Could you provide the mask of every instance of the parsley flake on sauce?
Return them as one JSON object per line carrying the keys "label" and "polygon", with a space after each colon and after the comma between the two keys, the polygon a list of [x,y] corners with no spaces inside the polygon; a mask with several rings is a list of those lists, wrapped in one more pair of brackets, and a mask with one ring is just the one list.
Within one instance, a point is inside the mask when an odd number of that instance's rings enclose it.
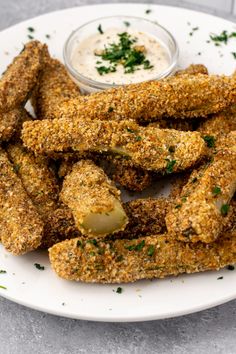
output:
{"label": "parsley flake on sauce", "polygon": [[99,28],[97,28],[99,33],[102,34],[104,33],[102,29],[102,27],[100,23],[98,27]]}
{"label": "parsley flake on sauce", "polygon": [[8,272],[5,270],[0,270],[0,274],[4,274]]}
{"label": "parsley flake on sauce", "polygon": [[118,42],[109,43],[100,54],[95,52],[95,56],[101,57],[102,61],[106,61],[110,64],[107,66],[103,65],[95,67],[100,75],[109,74],[107,73],[116,72],[117,65],[122,65],[124,69],[125,74],[133,73],[141,67],[146,70],[153,68],[153,66],[150,61],[146,59],[145,52],[145,47],[141,46],[136,46],[137,39],[126,32],[118,33]]}
{"label": "parsley flake on sauce", "polygon": [[2,289],[6,290],[7,288],[7,287],[0,285],[0,289]]}
{"label": "parsley flake on sauce", "polygon": [[45,268],[46,267],[42,266],[38,263],[34,263],[35,268],[39,270],[44,270]]}

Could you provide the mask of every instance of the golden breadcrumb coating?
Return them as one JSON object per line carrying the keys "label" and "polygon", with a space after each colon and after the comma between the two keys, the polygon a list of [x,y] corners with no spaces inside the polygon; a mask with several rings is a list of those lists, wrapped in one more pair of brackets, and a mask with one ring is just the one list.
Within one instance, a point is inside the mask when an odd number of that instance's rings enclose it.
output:
{"label": "golden breadcrumb coating", "polygon": [[47,217],[47,221],[44,227],[44,234],[39,248],[47,249],[55,244],[64,240],[74,238],[82,235],[77,228],[75,224],[73,216],[71,210],[64,205],[60,204],[58,208],[50,213]]}
{"label": "golden breadcrumb coating", "polygon": [[236,189],[236,131],[229,133],[225,141],[225,145],[222,144],[220,149],[213,157],[212,162],[202,166],[199,170],[195,170],[191,175],[188,182],[184,187],[179,198],[177,198],[176,204],[167,215],[166,220],[168,232],[175,235],[179,240],[195,242],[200,241],[207,243],[214,242],[222,231],[224,218],[228,213],[230,201],[234,194]]}
{"label": "golden breadcrumb coating", "polygon": [[35,207],[23,188],[21,181],[14,171],[14,168],[9,161],[6,153],[2,150],[0,150],[0,237],[3,245],[7,250],[15,255],[20,255],[36,249],[39,245],[41,241],[43,232],[43,224]]}
{"label": "golden breadcrumb coating", "polygon": [[224,111],[212,116],[211,118],[203,122],[202,123],[197,130],[201,133],[202,136],[213,136],[216,140],[217,143],[217,138],[221,136],[229,133],[232,131],[236,130],[236,106],[231,106],[228,110]]}
{"label": "golden breadcrumb coating", "polygon": [[199,242],[194,244],[177,241],[166,234],[143,237],[133,240],[122,239],[111,241],[106,241],[98,239],[90,240],[79,238],[64,241],[55,245],[49,249],[49,257],[53,270],[62,278],[69,280],[97,283],[120,283],[133,282],[142,279],[163,278],[167,276],[176,275],[184,273],[192,273],[219,269],[236,262],[236,234],[235,231],[223,235],[218,241],[207,245]]}
{"label": "golden breadcrumb coating", "polygon": [[92,161],[86,160],[82,160],[73,165],[72,172],[65,177],[60,195],[61,199],[72,211],[77,228],[82,232],[80,233],[90,236],[105,236],[124,229],[127,223],[127,217],[123,208],[120,202],[120,192],[109,179],[100,167],[96,166]]}
{"label": "golden breadcrumb coating", "polygon": [[0,112],[0,140],[1,142],[5,141],[9,141],[16,131],[18,127],[18,126],[22,113],[25,110],[22,108],[16,108],[7,112]]}
{"label": "golden breadcrumb coating", "polygon": [[[125,211],[128,217],[128,222],[124,230],[107,236],[108,239],[117,239],[124,238],[131,239],[143,236],[147,236],[159,233],[163,233],[166,232],[165,218],[170,206],[170,200],[163,198],[155,198],[157,199],[148,198],[146,199],[138,199],[131,201],[122,204]],[[79,230],[76,228],[73,216],[71,210],[64,205],[62,205],[51,214],[50,213],[42,241],[41,248],[48,248],[61,241],[77,237],[82,236]]]}
{"label": "golden breadcrumb coating", "polygon": [[206,151],[205,143],[198,132],[186,132],[164,129],[160,129],[153,127],[141,127],[131,121],[122,121],[118,122],[112,121],[77,121],[64,118],[60,119],[27,122],[23,124],[22,138],[26,147],[32,150],[36,153],[44,153],[49,154],[54,152],[73,151],[96,151],[100,152],[105,151],[111,152],[125,156],[136,166],[148,170],[152,170],[164,173],[170,173],[186,169],[193,165],[203,157]]}
{"label": "golden breadcrumb coating", "polygon": [[55,175],[53,171],[49,166],[49,162],[46,157],[40,156],[36,156],[31,152],[25,149],[19,142],[15,144],[9,144],[7,148],[7,152],[10,159],[13,164],[13,168],[21,179],[23,185],[27,193],[36,207],[39,213],[43,217],[47,217],[48,213],[51,212],[57,208],[59,188],[57,182]]}
{"label": "golden breadcrumb coating", "polygon": [[11,110],[19,106],[24,104],[27,100],[31,91],[37,82],[38,80],[39,73],[43,66],[43,61],[44,53],[46,50],[46,46],[42,44],[38,41],[31,41],[25,45],[21,53],[13,60],[12,64],[10,64],[0,80],[0,112],[6,112]]}
{"label": "golden breadcrumb coating", "polygon": [[80,95],[80,91],[78,87],[69,76],[65,67],[59,60],[51,58],[48,54],[45,60],[45,65],[40,74],[39,80],[33,94],[32,100],[35,111],[38,118],[49,119],[55,118],[55,110],[58,106],[70,98],[75,98]]}
{"label": "golden breadcrumb coating", "polygon": [[210,114],[217,113],[228,107],[236,102],[236,82],[235,77],[218,76],[201,74],[193,75],[186,74],[156,81],[152,81],[128,85],[85,96],[75,99],[71,99],[65,102],[57,108],[56,118],[65,118],[79,120],[83,119],[118,120],[131,119],[140,122],[158,121],[161,117],[185,118],[206,117]]}

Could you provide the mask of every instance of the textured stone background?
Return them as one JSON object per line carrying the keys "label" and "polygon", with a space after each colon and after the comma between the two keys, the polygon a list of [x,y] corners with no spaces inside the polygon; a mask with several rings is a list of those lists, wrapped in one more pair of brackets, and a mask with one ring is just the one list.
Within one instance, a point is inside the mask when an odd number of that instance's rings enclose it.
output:
{"label": "textured stone background", "polygon": [[[232,301],[219,307],[195,314],[168,320],[138,323],[117,324],[89,322],[62,318],[35,311],[13,303],[0,297],[0,354],[41,354],[113,353],[126,354],[130,353],[141,354],[196,354],[214,353],[231,354],[236,353],[236,301]],[[96,1],[91,0],[0,0],[0,30],[28,18],[47,12],[72,6],[107,2],[100,0]],[[194,9],[198,9],[232,19],[236,3],[232,0],[209,0],[161,1],[155,0],[150,2],[182,6]]]}

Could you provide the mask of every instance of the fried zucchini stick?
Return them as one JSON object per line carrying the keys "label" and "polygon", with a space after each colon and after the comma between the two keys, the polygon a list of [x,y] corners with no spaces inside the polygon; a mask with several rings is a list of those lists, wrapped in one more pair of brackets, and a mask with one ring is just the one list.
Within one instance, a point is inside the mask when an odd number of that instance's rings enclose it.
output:
{"label": "fried zucchini stick", "polygon": [[71,173],[65,177],[60,195],[61,199],[72,211],[76,225],[83,235],[84,234],[90,236],[104,236],[124,229],[128,220],[120,201],[120,192],[112,183],[105,174],[102,169],[96,166],[92,161],[86,160],[81,160],[73,166]]}
{"label": "fried zucchini stick", "polygon": [[16,255],[20,255],[33,250],[37,248],[41,242],[43,231],[43,224],[35,207],[26,193],[22,185],[21,181],[17,176],[13,169],[13,167],[9,161],[5,152],[1,148],[0,153],[0,229],[0,234],[1,242],[8,251]]}
{"label": "fried zucchini stick", "polygon": [[77,238],[59,243],[49,249],[49,256],[52,267],[58,276],[65,279],[79,281],[95,283],[120,283],[133,282],[142,279],[162,278],[185,273],[192,273],[219,269],[236,262],[236,232],[232,231],[223,236],[217,241],[211,244],[206,245],[202,243],[191,244],[178,241],[172,238],[167,234],[139,238],[135,240],[121,240],[107,241],[96,239],[92,240],[85,240],[82,238]]}
{"label": "fried zucchini stick", "polygon": [[189,168],[202,158],[205,153],[205,143],[198,132],[186,132],[150,127],[140,127],[136,123],[129,121],[114,122],[114,121],[73,121],[66,119],[43,120],[39,121],[27,122],[23,124],[22,138],[26,147],[32,150],[36,153],[44,153],[48,154],[56,152],[77,151],[84,152],[86,151],[111,152],[125,156],[136,166],[148,170],[152,170],[164,173],[171,173]]}
{"label": "fried zucchini stick", "polygon": [[131,119],[140,122],[146,122],[157,121],[162,117],[185,118],[191,118],[206,117],[210,114],[217,113],[228,107],[236,102],[236,81],[235,77],[218,76],[210,76],[203,74],[193,75],[185,74],[157,81],[146,82],[137,84],[133,84],[78,98],[69,100],[58,107],[57,117],[62,118],[64,117],[77,120],[85,119],[116,120]]}
{"label": "fried zucchini stick", "polygon": [[0,140],[1,142],[10,140],[10,139],[14,134],[18,128],[19,122],[23,113],[24,109],[20,108],[16,108],[7,112],[0,112]]}
{"label": "fried zucchini stick", "polygon": [[209,119],[205,121],[201,124],[197,130],[201,133],[201,135],[210,138],[208,137],[213,137],[213,140],[216,140],[216,144],[218,139],[218,138],[223,135],[230,133],[232,131],[236,130],[236,106],[232,106],[227,110],[213,116]]}
{"label": "fried zucchini stick", "polygon": [[27,151],[19,142],[15,144],[9,144],[7,148],[7,152],[10,159],[13,164],[13,168],[21,179],[23,185],[27,193],[36,207],[40,215],[44,218],[48,216],[48,214],[56,209],[58,204],[58,198],[59,190],[56,178],[54,172],[50,169],[48,160],[42,156],[36,156],[31,152]]}
{"label": "fried zucchini stick", "polygon": [[51,119],[56,118],[55,113],[58,106],[70,98],[75,98],[80,95],[80,91],[78,87],[72,80],[69,76],[64,65],[59,61],[57,59],[53,59],[48,55],[45,60],[46,62],[44,67],[40,75],[39,81],[34,91],[32,99],[33,104],[37,117]]}
{"label": "fried zucchini stick", "polygon": [[175,235],[181,241],[194,242],[201,241],[207,243],[213,242],[220,234],[222,230],[224,217],[227,215],[230,201],[234,194],[236,189],[236,131],[229,134],[225,140],[225,145],[221,144],[221,148],[214,156],[213,161],[200,168],[199,171],[193,171],[188,182],[184,187],[182,191],[181,196],[177,199],[176,204],[167,215],[166,221],[168,232]]}
{"label": "fried zucchini stick", "polygon": [[42,69],[43,63],[43,55],[46,49],[46,46],[37,41],[31,41],[25,45],[24,49],[13,61],[8,67],[6,71],[0,81],[0,112],[7,112],[19,106],[24,104],[27,100],[31,91],[37,82],[40,70]]}

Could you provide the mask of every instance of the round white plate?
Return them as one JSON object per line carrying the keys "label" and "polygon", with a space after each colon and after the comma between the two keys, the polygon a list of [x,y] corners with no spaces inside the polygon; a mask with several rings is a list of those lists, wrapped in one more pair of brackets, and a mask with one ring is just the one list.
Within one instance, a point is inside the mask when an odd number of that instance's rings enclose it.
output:
{"label": "round white plate", "polygon": [[[218,272],[209,272],[201,274],[180,276],[163,280],[141,281],[131,284],[121,285],[123,290],[122,294],[116,293],[117,285],[105,285],[87,284],[71,282],[60,279],[52,272],[46,252],[36,252],[20,257],[15,257],[9,254],[1,246],[0,255],[0,269],[7,270],[6,274],[0,273],[0,284],[8,289],[0,288],[0,295],[14,301],[32,308],[63,316],[81,319],[101,321],[140,321],[158,319],[177,316],[198,311],[226,302],[236,297],[236,271],[222,270]],[[223,30],[236,31],[236,26],[232,23],[222,19],[201,13],[178,8],[143,4],[106,4],[74,8],[48,14],[24,22],[0,32],[0,45],[1,51],[0,72],[5,70],[6,66],[19,51],[30,35],[48,44],[52,55],[61,59],[63,43],[71,31],[87,21],[100,17],[112,15],[132,15],[146,17],[158,22],[169,29],[177,39],[180,49],[179,67],[185,67],[191,63],[205,63],[211,73],[221,73],[230,74],[235,70],[236,62],[232,54],[235,50],[235,38],[231,39],[228,45],[216,46],[212,43],[207,43],[211,32],[218,34]],[[38,263],[45,266],[45,270],[38,270],[33,264]],[[28,27],[36,29],[31,33]],[[150,14],[145,13],[147,9],[151,10]]]}

